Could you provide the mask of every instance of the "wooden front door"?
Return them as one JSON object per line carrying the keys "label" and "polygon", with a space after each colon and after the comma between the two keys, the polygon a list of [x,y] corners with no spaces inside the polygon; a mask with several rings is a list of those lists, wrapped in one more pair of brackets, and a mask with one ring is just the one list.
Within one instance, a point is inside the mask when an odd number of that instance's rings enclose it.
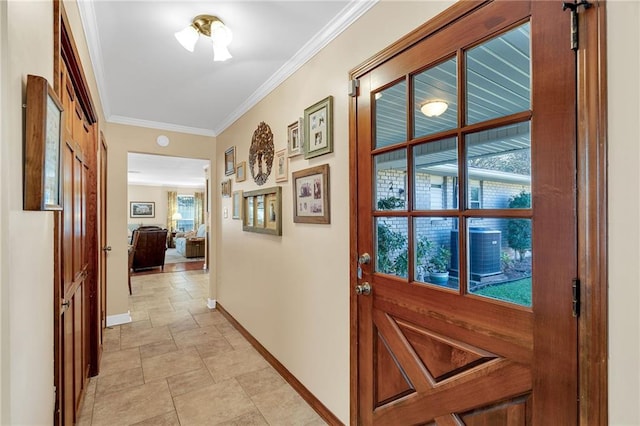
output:
{"label": "wooden front door", "polygon": [[351,74],[359,80],[359,93],[354,103],[357,185],[355,240],[360,263],[353,271],[356,286],[355,307],[357,422],[368,425],[468,425],[577,424],[577,321],[572,312],[572,283],[577,274],[576,202],[575,57],[569,47],[570,19],[558,1],[517,1],[458,4],[424,27],[425,36],[401,53]]}

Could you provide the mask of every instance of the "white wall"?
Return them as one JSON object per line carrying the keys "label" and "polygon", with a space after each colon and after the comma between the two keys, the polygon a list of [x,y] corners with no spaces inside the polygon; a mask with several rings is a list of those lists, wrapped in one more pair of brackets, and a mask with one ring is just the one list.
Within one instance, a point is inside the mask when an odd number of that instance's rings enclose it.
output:
{"label": "white wall", "polygon": [[609,408],[611,425],[640,425],[640,262],[640,167],[640,85],[637,80],[640,73],[640,1],[611,1],[607,3],[608,65],[608,127],[609,179],[608,184],[609,200]]}
{"label": "white wall", "polygon": [[[145,153],[178,157],[206,159],[210,160],[215,174],[215,138],[109,123],[104,128],[105,136],[108,146],[107,210],[107,239],[113,250],[108,254],[107,269],[107,304],[107,316],[122,315],[128,313],[127,260],[127,223],[133,220],[129,218],[129,205],[127,175],[127,152]],[[148,223],[166,223],[166,191],[164,201],[156,203],[156,209],[164,203],[164,216],[160,216],[157,209],[155,219],[147,219]],[[156,144],[156,138],[162,134],[167,135],[171,141],[168,147],[161,147]],[[210,298],[215,300],[215,274],[210,274]],[[213,246],[210,238],[209,247],[211,250]],[[203,180],[206,173],[203,169]],[[215,268],[214,263],[209,268]],[[137,200],[141,201],[154,201],[152,200]]]}

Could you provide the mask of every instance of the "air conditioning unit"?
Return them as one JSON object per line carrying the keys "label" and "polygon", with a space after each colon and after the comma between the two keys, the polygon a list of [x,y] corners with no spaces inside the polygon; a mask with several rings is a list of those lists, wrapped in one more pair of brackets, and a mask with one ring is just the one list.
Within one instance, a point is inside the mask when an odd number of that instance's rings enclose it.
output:
{"label": "air conditioning unit", "polygon": [[[478,281],[485,277],[501,273],[501,231],[482,227],[471,227],[469,230],[469,250],[470,276],[471,280]],[[458,264],[459,260],[458,251],[458,230],[451,230],[451,271],[454,276],[458,276]]]}

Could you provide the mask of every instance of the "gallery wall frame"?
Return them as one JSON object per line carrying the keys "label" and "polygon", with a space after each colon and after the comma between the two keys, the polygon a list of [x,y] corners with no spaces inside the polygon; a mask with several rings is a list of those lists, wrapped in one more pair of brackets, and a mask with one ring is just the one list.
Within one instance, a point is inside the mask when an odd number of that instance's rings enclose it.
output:
{"label": "gallery wall frame", "polygon": [[243,161],[236,164],[236,182],[242,182],[246,180],[246,161]]}
{"label": "gallery wall frame", "polygon": [[225,151],[224,160],[225,175],[229,176],[234,174],[236,170],[235,169],[236,165],[235,160],[235,146],[232,146]]}
{"label": "gallery wall frame", "polygon": [[232,196],[232,219],[242,220],[243,216],[243,193],[242,189],[237,191],[233,191]]}
{"label": "gallery wall frame", "polygon": [[287,150],[283,149],[275,152],[275,172],[276,182],[286,182],[288,179],[288,163]]}
{"label": "gallery wall frame", "polygon": [[301,223],[330,224],[330,216],[329,165],[325,164],[318,166],[309,168],[292,173],[293,198],[294,222]]}
{"label": "gallery wall frame", "polygon": [[287,129],[287,136],[288,134],[287,143],[288,157],[295,157],[304,153],[304,119],[301,117],[296,121],[290,124]]}
{"label": "gallery wall frame", "polygon": [[221,194],[223,198],[227,198],[231,197],[232,193],[232,188],[231,179],[226,179],[221,182]]}
{"label": "gallery wall frame", "polygon": [[155,218],[155,202],[149,202],[132,201],[130,204],[130,218]]}
{"label": "gallery wall frame", "polygon": [[305,109],[304,112],[304,158],[307,159],[333,152],[333,122],[332,118],[333,112],[333,96],[328,97]]}
{"label": "gallery wall frame", "polygon": [[23,162],[23,210],[62,210],[61,174],[61,149],[64,109],[54,91],[45,78],[34,75],[27,75],[25,131]]}
{"label": "gallery wall frame", "polygon": [[282,236],[282,187],[276,185],[275,187],[243,192],[242,196],[243,200],[243,231],[260,233]]}

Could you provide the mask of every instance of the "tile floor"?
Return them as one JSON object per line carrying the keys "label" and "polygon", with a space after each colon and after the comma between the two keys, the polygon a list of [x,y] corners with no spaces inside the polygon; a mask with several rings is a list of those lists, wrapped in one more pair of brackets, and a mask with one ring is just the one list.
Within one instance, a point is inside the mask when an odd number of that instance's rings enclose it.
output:
{"label": "tile floor", "polygon": [[326,424],[317,414],[284,380],[219,312],[206,307],[208,275],[202,270],[136,276],[132,277],[133,295],[128,297],[133,323],[107,328],[104,343],[104,349],[100,374],[90,380],[78,424],[83,425],[306,425],[314,426]]}

